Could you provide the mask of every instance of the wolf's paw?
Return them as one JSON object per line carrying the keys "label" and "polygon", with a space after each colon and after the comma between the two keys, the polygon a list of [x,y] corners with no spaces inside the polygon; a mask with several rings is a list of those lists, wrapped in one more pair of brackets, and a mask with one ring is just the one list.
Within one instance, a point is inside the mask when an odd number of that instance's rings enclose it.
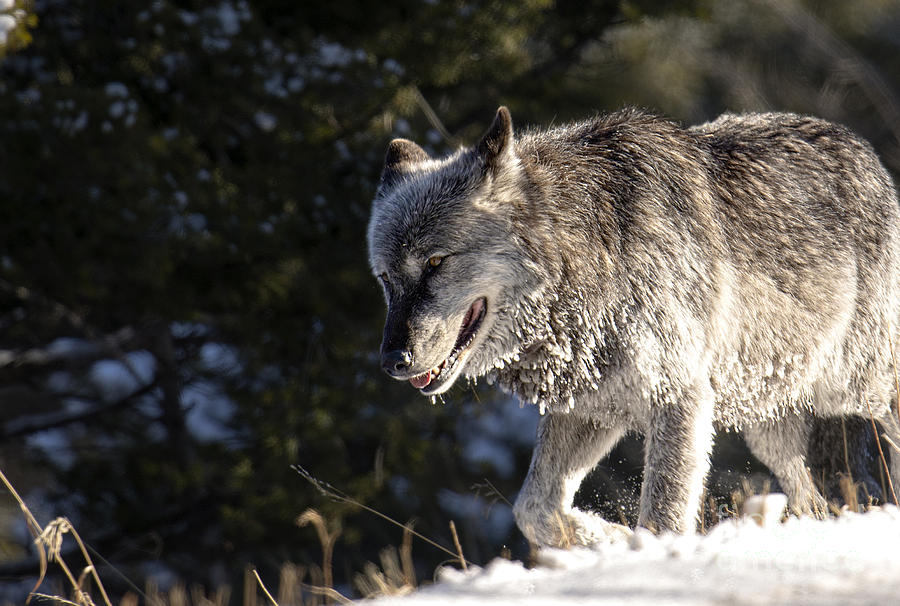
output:
{"label": "wolf's paw", "polygon": [[571,537],[573,545],[588,545],[600,542],[609,542],[630,537],[634,533],[630,528],[621,524],[610,522],[595,514],[576,509],[572,509],[566,513],[560,516],[564,525],[559,527],[564,529],[563,537]]}
{"label": "wolf's paw", "polygon": [[587,545],[618,540],[630,537],[632,533],[631,529],[620,524],[608,522],[598,515],[574,509],[551,512],[529,510],[517,507],[514,511],[519,528],[530,542],[538,545],[565,548],[581,545]]}
{"label": "wolf's paw", "polygon": [[789,499],[789,510],[794,514],[800,516],[811,516],[820,519],[824,519],[827,515],[829,510],[827,502],[816,490],[804,492],[796,495]]}

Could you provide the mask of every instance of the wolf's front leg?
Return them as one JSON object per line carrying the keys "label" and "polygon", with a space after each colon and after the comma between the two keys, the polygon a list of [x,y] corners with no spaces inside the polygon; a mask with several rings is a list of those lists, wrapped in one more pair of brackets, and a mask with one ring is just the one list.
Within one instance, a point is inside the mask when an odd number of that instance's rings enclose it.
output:
{"label": "wolf's front leg", "polygon": [[708,470],[714,432],[713,423],[713,392],[708,388],[690,388],[677,396],[668,395],[655,403],[645,437],[645,464],[638,525],[657,531],[669,530],[684,533],[695,531],[705,478]]}
{"label": "wolf's front leg", "polygon": [[588,544],[631,533],[626,527],[604,521],[601,517],[572,508],[572,500],[584,477],[613,447],[623,435],[624,427],[612,428],[598,427],[591,421],[572,414],[546,414],[540,421],[537,440],[528,474],[513,509],[518,526],[529,541],[539,545],[566,547],[576,544]]}

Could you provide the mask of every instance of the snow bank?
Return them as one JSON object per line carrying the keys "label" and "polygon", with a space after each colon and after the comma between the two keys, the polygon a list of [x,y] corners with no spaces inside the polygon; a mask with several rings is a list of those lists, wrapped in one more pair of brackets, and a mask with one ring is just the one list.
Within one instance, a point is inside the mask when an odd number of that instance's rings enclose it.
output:
{"label": "snow bank", "polygon": [[366,601],[373,606],[411,606],[449,604],[454,606],[642,604],[663,605],[722,605],[796,604],[801,605],[900,604],[900,511],[892,505],[862,514],[846,513],[836,519],[822,520],[790,518],[785,523],[760,526],[751,519],[731,520],[719,524],[703,536],[655,536],[640,528],[630,539],[571,551],[541,550],[536,568],[526,569],[521,563],[497,559],[482,568],[464,572],[447,568],[440,570],[437,583],[409,596]]}

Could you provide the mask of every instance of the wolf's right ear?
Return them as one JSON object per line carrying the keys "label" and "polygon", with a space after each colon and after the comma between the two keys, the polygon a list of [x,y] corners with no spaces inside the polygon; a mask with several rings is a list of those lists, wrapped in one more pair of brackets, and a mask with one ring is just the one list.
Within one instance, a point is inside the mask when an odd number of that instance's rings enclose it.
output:
{"label": "wolf's right ear", "polygon": [[513,135],[511,115],[507,107],[501,106],[497,111],[494,121],[477,146],[477,150],[483,161],[487,171],[494,172],[503,164],[503,160],[512,154],[512,147]]}
{"label": "wolf's right ear", "polygon": [[430,159],[427,152],[414,142],[406,139],[398,138],[391,141],[386,152],[379,188],[382,189],[391,185],[408,170],[411,165]]}

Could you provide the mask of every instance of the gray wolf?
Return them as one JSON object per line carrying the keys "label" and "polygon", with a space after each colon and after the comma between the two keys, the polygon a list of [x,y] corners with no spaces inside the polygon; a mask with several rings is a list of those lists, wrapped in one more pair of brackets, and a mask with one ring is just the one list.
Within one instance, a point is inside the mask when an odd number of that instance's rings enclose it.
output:
{"label": "gray wolf", "polygon": [[[779,113],[728,115],[692,128],[633,108],[555,128],[514,133],[509,111],[502,107],[479,143],[437,159],[409,140],[390,142],[367,233],[371,269],[383,286],[388,307],[381,352],[384,371],[429,395],[442,394],[461,376],[486,378],[543,412],[531,466],[513,509],[518,526],[536,544],[592,543],[610,536],[611,526],[595,515],[572,508],[572,498],[582,479],[628,430],[645,434],[645,461],[638,524],[659,531],[689,532],[694,530],[715,429],[741,431],[754,454],[776,475],[795,513],[815,512],[824,505],[804,463],[813,418],[873,414],[896,444],[900,440],[890,349],[900,310],[900,214],[893,182],[869,145],[844,127],[809,117]],[[892,477],[900,486],[900,456],[892,456]]]}

